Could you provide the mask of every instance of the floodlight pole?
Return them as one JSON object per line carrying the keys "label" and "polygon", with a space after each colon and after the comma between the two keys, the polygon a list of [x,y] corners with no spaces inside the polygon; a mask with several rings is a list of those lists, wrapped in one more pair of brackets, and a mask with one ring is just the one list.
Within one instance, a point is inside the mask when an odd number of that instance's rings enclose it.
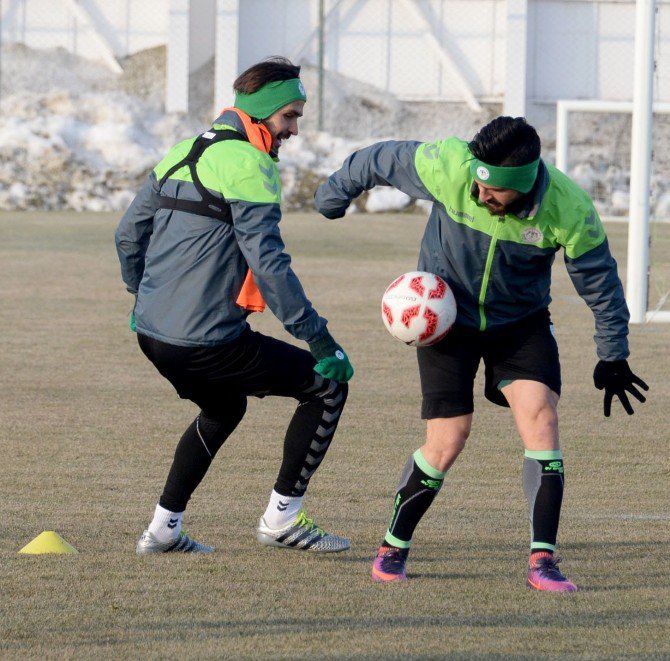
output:
{"label": "floodlight pole", "polygon": [[643,323],[646,319],[648,300],[649,245],[650,240],[649,225],[650,206],[649,202],[652,143],[654,50],[655,0],[636,0],[636,16],[633,107],[632,124],[630,201],[629,216],[627,284],[626,295],[631,316],[630,323]]}

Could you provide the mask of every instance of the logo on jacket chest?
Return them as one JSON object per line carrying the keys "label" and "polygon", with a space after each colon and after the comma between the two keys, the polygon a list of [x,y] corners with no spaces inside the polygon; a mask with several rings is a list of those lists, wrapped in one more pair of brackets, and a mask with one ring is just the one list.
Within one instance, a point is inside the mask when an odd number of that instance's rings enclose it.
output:
{"label": "logo on jacket chest", "polygon": [[543,233],[538,229],[534,227],[528,227],[523,230],[521,235],[523,240],[528,243],[538,243],[542,241],[544,237]]}
{"label": "logo on jacket chest", "polygon": [[450,205],[449,208],[449,212],[453,217],[463,219],[469,222],[474,223],[476,218],[469,214],[464,211],[457,210]]}

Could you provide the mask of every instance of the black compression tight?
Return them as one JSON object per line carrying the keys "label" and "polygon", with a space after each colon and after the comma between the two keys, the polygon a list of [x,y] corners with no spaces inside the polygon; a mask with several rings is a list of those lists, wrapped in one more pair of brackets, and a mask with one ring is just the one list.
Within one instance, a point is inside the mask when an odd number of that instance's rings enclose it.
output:
{"label": "black compression tight", "polygon": [[184,433],[177,446],[172,465],[159,504],[166,509],[173,512],[183,512],[191,496],[204,477],[215,455],[242,419],[246,411],[246,397],[240,395],[237,401],[231,399],[224,414],[218,412],[214,414],[202,411]]}

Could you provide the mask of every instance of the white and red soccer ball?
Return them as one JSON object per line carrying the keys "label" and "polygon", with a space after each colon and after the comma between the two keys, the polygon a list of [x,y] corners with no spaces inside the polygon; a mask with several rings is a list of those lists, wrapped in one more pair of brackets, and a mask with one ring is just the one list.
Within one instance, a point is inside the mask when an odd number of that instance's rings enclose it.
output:
{"label": "white and red soccer ball", "polygon": [[381,309],[383,322],[392,336],[408,345],[419,347],[432,345],[442,339],[450,330],[456,318],[456,303],[453,293],[448,285],[441,277],[428,272],[414,271],[403,274],[390,284],[383,295]]}

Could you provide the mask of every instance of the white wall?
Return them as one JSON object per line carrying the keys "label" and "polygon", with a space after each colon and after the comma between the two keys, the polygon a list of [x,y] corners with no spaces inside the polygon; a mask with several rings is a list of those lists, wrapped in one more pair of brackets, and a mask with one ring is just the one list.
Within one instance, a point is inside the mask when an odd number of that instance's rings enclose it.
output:
{"label": "white wall", "polygon": [[[464,80],[479,100],[502,100],[507,87],[507,0],[327,0],[327,37],[325,62],[328,69],[371,84],[404,98],[452,100],[463,100],[460,80]],[[529,101],[552,102],[562,98],[601,98],[607,100],[632,100],[635,20],[635,0],[528,0],[527,94]],[[268,0],[242,0],[240,11],[240,69],[272,53],[299,54],[303,61],[316,63],[316,39],[305,46],[305,37],[313,33],[316,1],[294,0],[272,2]],[[657,49],[656,95],[657,101],[670,101],[670,3],[666,0],[657,0],[658,44]],[[450,67],[430,45],[427,38],[432,28],[454,66]],[[423,9],[427,20],[419,20],[406,5],[411,1]],[[299,16],[303,13],[313,21],[309,27]],[[257,18],[259,13],[266,17],[260,26]]]}
{"label": "white wall", "polygon": [[[403,98],[422,99],[463,100],[468,92],[481,101],[503,101],[507,87],[524,82],[529,102],[553,102],[560,98],[619,100],[632,100],[635,15],[635,0],[527,0],[527,75],[514,81],[507,69],[509,20],[506,0],[326,0],[327,24],[325,63],[328,70],[369,83]],[[193,71],[216,52],[223,61],[217,63],[217,85],[232,83],[235,74],[268,55],[281,54],[296,58],[303,64],[317,63],[318,0],[216,0],[195,0],[191,0],[192,8],[202,4],[191,24],[188,70]],[[100,58],[103,44],[117,57],[168,42],[170,0],[78,0],[90,19],[89,26],[76,19],[65,0],[2,0],[2,41],[21,41],[35,48],[63,47],[87,57]],[[670,0],[657,0],[657,69],[655,77],[655,101],[670,102]],[[218,20],[218,41],[214,43],[212,27]],[[231,39],[231,29],[237,28],[237,39]],[[436,38],[442,50],[433,45]],[[424,14],[417,17],[417,6]]]}
{"label": "white wall", "polygon": [[[81,8],[91,19],[91,24],[78,20],[69,3],[62,0],[3,0],[1,4],[2,12],[2,41],[17,41],[34,48],[65,48],[84,57],[96,58],[100,55],[99,37],[103,38],[118,58],[131,53],[165,44],[168,28],[168,0],[76,0]],[[94,37],[94,27],[98,37]]]}
{"label": "white wall", "polygon": [[[501,97],[504,90],[504,59],[497,52],[504,53],[505,0],[436,0],[420,3],[426,19],[417,17],[404,0],[327,0],[325,64],[328,69],[375,86],[404,98],[459,100],[463,98],[460,79],[464,78],[479,98]],[[316,63],[316,0],[291,0],[287,2],[273,2],[269,0],[243,0],[240,10],[240,34],[248,37],[240,39],[240,65],[241,69],[268,55],[279,53],[297,56],[303,62]],[[432,48],[427,38],[431,30],[443,46],[443,54],[454,63],[452,67],[445,65],[445,58]],[[259,23],[258,14],[272,17]],[[305,39],[311,34],[313,38],[306,46]]]}
{"label": "white wall", "polygon": [[195,71],[211,59],[215,49],[215,36],[216,4],[215,0],[191,0],[189,37],[190,41],[190,52],[189,67],[190,71]]}

